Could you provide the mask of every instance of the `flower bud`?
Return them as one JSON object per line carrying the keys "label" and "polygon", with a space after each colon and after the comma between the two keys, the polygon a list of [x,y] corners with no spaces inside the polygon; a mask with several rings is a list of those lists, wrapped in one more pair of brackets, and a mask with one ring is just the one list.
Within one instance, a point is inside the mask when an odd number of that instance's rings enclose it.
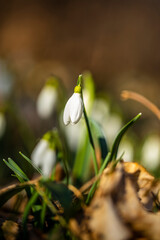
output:
{"label": "flower bud", "polygon": [[80,88],[75,88],[76,93],[75,91],[73,94],[69,99],[66,104],[64,111],[63,118],[64,124],[67,125],[71,122],[71,124],[75,124],[81,119],[83,111],[83,103],[81,94],[82,93],[76,92],[80,90]]}

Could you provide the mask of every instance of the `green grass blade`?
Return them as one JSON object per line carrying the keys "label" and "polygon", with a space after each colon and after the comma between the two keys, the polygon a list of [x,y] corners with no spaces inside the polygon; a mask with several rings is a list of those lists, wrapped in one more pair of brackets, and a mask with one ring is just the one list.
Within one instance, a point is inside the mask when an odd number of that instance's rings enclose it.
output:
{"label": "green grass blade", "polygon": [[108,164],[111,156],[111,153],[109,152],[106,157],[100,169],[98,174],[100,174],[98,175],[102,174],[103,171]]}
{"label": "green grass blade", "polygon": [[42,204],[42,208],[41,212],[40,219],[41,228],[43,228],[44,225],[46,212],[47,206],[46,202],[43,200]]}
{"label": "green grass blade", "polygon": [[23,171],[15,162],[15,161],[10,158],[8,158],[8,160],[9,164],[10,164],[16,169],[20,172],[21,172],[21,174],[25,177],[23,178],[29,180],[27,176]]}
{"label": "green grass blade", "polygon": [[29,213],[32,207],[36,201],[38,197],[39,194],[36,192],[34,192],[34,193],[30,199],[26,207],[25,208],[22,219],[22,223],[24,228],[26,228],[26,224]]}
{"label": "green grass blade", "polygon": [[6,165],[17,175],[26,181],[30,180],[29,179],[26,175],[20,168],[13,160],[9,158],[8,161],[10,162],[7,162],[4,158],[3,160]]}
{"label": "green grass blade", "polygon": [[16,174],[11,174],[11,176],[16,177],[19,181],[20,183],[24,183],[25,182],[23,178],[22,178]]}
{"label": "green grass blade", "polygon": [[76,154],[74,165],[72,171],[72,173],[75,179],[77,179],[83,182],[84,179],[88,172],[89,166],[89,162],[91,154],[91,148],[89,142],[88,136],[86,132],[85,132],[82,139],[82,137],[81,137],[78,148]]}
{"label": "green grass blade", "polygon": [[108,148],[107,144],[102,128],[95,120],[91,119],[90,120],[90,124],[92,132],[93,132],[93,136],[98,140],[98,144],[101,151],[101,158],[104,160],[106,157],[108,153]]}
{"label": "green grass blade", "polygon": [[110,161],[113,159],[116,159],[119,146],[121,140],[123,136],[130,127],[140,118],[141,114],[140,112],[137,116],[136,116],[123,127],[118,134],[114,142],[111,150],[111,154],[109,162]]}
{"label": "green grass blade", "polygon": [[40,175],[43,175],[41,170],[37,167],[35,166],[31,160],[32,159],[30,159],[21,152],[18,153],[32,166]]}

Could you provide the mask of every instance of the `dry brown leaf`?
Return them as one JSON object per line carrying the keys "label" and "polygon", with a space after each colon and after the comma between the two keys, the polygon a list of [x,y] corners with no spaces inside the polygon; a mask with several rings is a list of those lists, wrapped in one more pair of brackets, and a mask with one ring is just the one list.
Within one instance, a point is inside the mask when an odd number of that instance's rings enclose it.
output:
{"label": "dry brown leaf", "polygon": [[15,240],[18,234],[18,224],[16,222],[9,220],[8,220],[4,222],[1,228],[2,228],[3,233],[6,240]]}
{"label": "dry brown leaf", "polygon": [[138,195],[140,199],[144,206],[150,210],[152,209],[153,201],[152,193],[151,193],[155,184],[155,178],[146,171],[146,169],[137,163],[132,162],[125,162],[123,163],[125,171],[130,174],[130,177],[133,178],[133,183],[136,184],[137,184],[137,189]]}
{"label": "dry brown leaf", "polygon": [[106,239],[119,240],[123,240],[128,239],[131,235],[131,234],[128,228],[123,224],[122,220],[118,215],[118,213],[110,196],[105,197],[107,198],[95,198],[95,199],[90,208],[88,208],[86,214],[90,219],[88,223],[89,228],[92,232],[93,239]]}
{"label": "dry brown leaf", "polygon": [[115,168],[114,170],[111,163],[104,171],[101,177],[99,186],[89,206],[85,208],[81,220],[72,219],[70,226],[74,233],[83,240],[90,240],[92,239],[97,240],[101,239],[110,240],[128,240],[132,239],[141,240],[139,239],[148,240],[160,240],[160,216],[159,212],[155,213],[151,212],[153,205],[153,197],[151,193],[159,190],[160,185],[155,180],[143,167],[136,163],[129,163],[119,162]]}

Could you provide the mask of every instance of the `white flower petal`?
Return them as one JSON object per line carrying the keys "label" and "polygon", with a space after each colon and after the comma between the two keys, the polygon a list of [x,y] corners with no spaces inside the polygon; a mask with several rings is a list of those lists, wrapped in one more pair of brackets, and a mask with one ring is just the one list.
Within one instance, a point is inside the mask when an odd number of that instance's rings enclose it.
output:
{"label": "white flower petal", "polygon": [[43,157],[45,152],[48,148],[49,146],[47,141],[43,139],[41,139],[34,149],[32,153],[31,158],[34,164],[38,167],[40,166],[43,160]]}
{"label": "white flower petal", "polygon": [[55,108],[57,101],[57,92],[55,88],[51,86],[45,86],[40,93],[37,100],[37,111],[40,117],[46,119],[50,117],[53,112],[53,111]]}
{"label": "white flower petal", "polygon": [[81,97],[78,97],[76,96],[70,107],[70,113],[71,123],[76,124],[80,119],[82,115],[83,111],[83,105]]}
{"label": "white flower petal", "polygon": [[83,104],[81,94],[77,93],[74,93],[69,99],[66,104],[64,111],[63,118],[64,124],[67,125],[71,122],[72,124],[76,124],[80,119],[82,115],[83,111]]}
{"label": "white flower petal", "polygon": [[67,102],[65,106],[65,107],[63,115],[63,121],[65,125],[68,125],[70,122],[70,108],[72,101],[72,96],[74,95],[72,95]]}
{"label": "white flower petal", "polygon": [[44,156],[43,161],[41,165],[42,167],[42,171],[44,175],[44,176],[49,177],[50,174],[52,170],[54,165],[55,165],[56,159],[56,154],[54,150],[48,148],[45,153]]}

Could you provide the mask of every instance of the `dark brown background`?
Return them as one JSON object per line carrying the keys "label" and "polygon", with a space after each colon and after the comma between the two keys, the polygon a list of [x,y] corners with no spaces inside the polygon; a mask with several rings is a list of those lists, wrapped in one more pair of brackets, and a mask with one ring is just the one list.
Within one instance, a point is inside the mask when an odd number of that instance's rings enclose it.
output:
{"label": "dark brown background", "polygon": [[156,0],[98,0],[87,1],[79,0],[75,1],[67,0],[48,1],[40,0],[33,0],[23,1],[19,0],[5,1],[0,0],[0,59],[4,59],[14,74],[15,78],[15,92],[19,107],[21,108],[26,120],[31,123],[33,128],[39,127],[33,116],[35,109],[32,105],[36,100],[37,95],[48,75],[52,73],[61,77],[70,95],[73,90],[77,76],[85,70],[90,70],[94,77],[98,91],[105,90],[111,96],[113,100],[119,104],[125,115],[129,118],[140,112],[144,113],[140,126],[144,132],[149,131],[157,131],[159,124],[157,120],[153,114],[138,103],[131,101],[125,102],[121,102],[120,97],[121,90],[126,89],[138,92],[142,94],[159,106],[160,82],[160,1]]}

